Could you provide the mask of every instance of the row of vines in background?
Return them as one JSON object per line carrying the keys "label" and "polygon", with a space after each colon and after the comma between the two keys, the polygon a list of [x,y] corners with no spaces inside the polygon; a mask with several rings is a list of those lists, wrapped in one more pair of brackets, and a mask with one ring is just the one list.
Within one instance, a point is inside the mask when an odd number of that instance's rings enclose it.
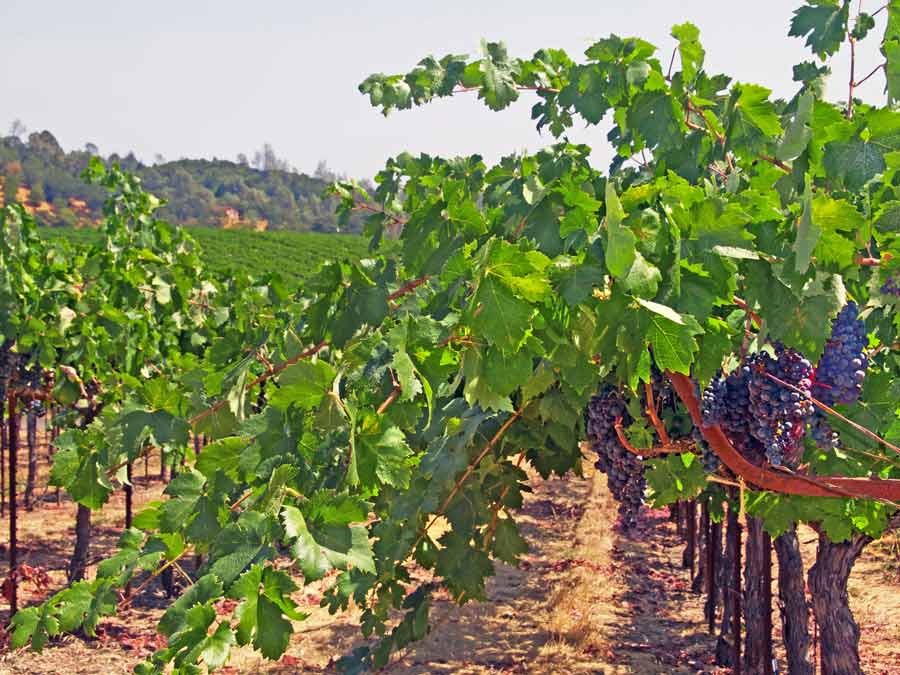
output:
{"label": "row of vines in background", "polygon": [[[875,35],[875,17],[838,0],[820,0],[797,9],[790,29],[821,59],[794,66],[795,95],[774,101],[765,87],[709,72],[695,25],[674,26],[671,55],[638,38],[611,36],[589,46],[581,63],[553,48],[520,60],[499,43],[485,43],[482,57],[426,57],[408,74],[370,76],[359,88],[385,113],[473,92],[491,109],[502,110],[523,95],[535,96],[532,117],[556,142],[535,154],[513,154],[490,166],[478,155],[449,159],[404,154],[388,161],[371,195],[349,182],[335,185],[343,216],[365,213],[372,259],[328,262],[295,293],[265,278],[248,285],[216,281],[204,273],[192,239],[152,216],[158,204],[133,178],[94,162],[88,175],[113,189],[100,245],[67,251],[41,241],[21,208],[4,209],[0,293],[14,311],[1,327],[4,348],[53,374],[40,391],[75,410],[70,427],[56,439],[55,474],[86,520],[128,476],[128,466],[156,446],[185,459],[185,467],[166,489],[167,499],[142,511],[93,580],[82,580],[12,618],[13,644],[40,648],[63,631],[95,632],[98,621],[128,604],[118,593],[137,593],[188,556],[203,556],[187,590],[169,607],[158,626],[168,644],[136,669],[138,673],[193,673],[225,664],[233,645],[251,645],[270,659],[282,655],[302,614],[290,597],[298,585],[332,578],[322,603],[335,613],[356,605],[367,642],[340,662],[349,673],[382,668],[395,652],[428,634],[432,592],[441,587],[458,603],[482,599],[496,559],[514,565],[527,548],[513,517],[527,487],[521,456],[542,476],[581,471],[583,438],[590,438],[623,506],[618,525],[629,530],[636,505],[648,497],[659,505],[696,499],[714,523],[726,519],[725,561],[735,580],[746,557],[744,602],[725,594],[737,669],[742,617],[747,627],[746,659],[761,658],[757,642],[766,632],[765,570],[771,569],[768,535],[786,568],[791,607],[807,606],[794,546],[797,523],[808,523],[820,533],[819,553],[808,577],[826,674],[860,674],[857,628],[847,602],[847,576],[862,548],[896,524],[900,500],[896,278],[900,275],[900,114],[891,107],[900,95],[900,2],[883,6],[882,63],[864,77],[852,72],[848,100],[834,103],[823,97],[828,55]],[[597,124],[609,115],[616,158],[606,175],[590,164],[590,147],[569,143],[564,135],[575,123]],[[799,611],[787,628],[789,667],[801,674],[810,666]],[[871,106],[852,96],[864,78],[884,74],[889,106]],[[211,439],[198,457],[191,447],[191,433]],[[431,572],[434,580],[415,585],[412,565]],[[400,231],[397,248],[379,249],[385,234]],[[237,602],[231,616],[215,612],[222,597]],[[747,512],[747,548],[740,546],[741,511]],[[747,669],[762,673],[773,665],[747,660]]]}
{"label": "row of vines in background", "polygon": [[[193,227],[187,230],[199,245],[204,265],[211,275],[217,278],[248,276],[264,276],[273,271],[273,261],[278,261],[278,274],[287,286],[294,286],[309,278],[324,261],[336,259],[358,260],[367,254],[367,241],[359,235],[332,234],[285,231],[258,231]],[[76,245],[95,245],[101,242],[103,236],[97,230],[89,228],[78,229],[67,227],[39,227],[41,237],[62,239]]]}

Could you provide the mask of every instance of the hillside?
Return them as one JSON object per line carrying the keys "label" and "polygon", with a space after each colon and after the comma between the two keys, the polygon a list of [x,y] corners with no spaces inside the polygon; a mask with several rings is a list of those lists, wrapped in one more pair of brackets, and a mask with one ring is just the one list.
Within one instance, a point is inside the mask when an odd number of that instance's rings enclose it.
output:
{"label": "hillside", "polygon": [[[340,228],[334,213],[335,201],[321,196],[328,181],[291,170],[285,161],[278,159],[267,145],[254,161],[255,169],[242,155],[239,161],[188,159],[145,165],[130,154],[123,157],[111,155],[106,160],[140,176],[148,190],[167,201],[161,216],[178,224],[239,229],[312,231],[316,232],[361,231],[361,220],[352,218],[347,227]],[[15,135],[0,137],[0,199],[15,200],[28,204],[43,225],[84,225],[100,219],[104,195],[103,188],[84,184],[79,175],[97,148],[88,144],[85,149],[65,152],[50,131],[30,134],[26,141]]]}

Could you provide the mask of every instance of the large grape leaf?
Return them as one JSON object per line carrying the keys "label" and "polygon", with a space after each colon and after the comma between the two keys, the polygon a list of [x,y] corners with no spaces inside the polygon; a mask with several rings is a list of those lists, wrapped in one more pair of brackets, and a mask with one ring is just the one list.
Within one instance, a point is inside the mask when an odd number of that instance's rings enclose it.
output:
{"label": "large grape leaf", "polygon": [[269,659],[278,660],[287,648],[293,629],[289,619],[302,620],[308,615],[298,611],[290,595],[297,588],[288,575],[283,572],[257,564],[245,572],[229,590],[228,596],[241,601],[234,614],[237,619],[236,638],[239,645],[251,644]]}
{"label": "large grape leaf", "polygon": [[672,37],[678,40],[678,47],[681,63],[683,79],[687,82],[692,81],[702,67],[705,56],[705,52],[699,40],[700,31],[695,25],[689,22],[673,26],[671,30]]}
{"label": "large grape leaf", "polygon": [[284,506],[282,512],[282,519],[288,539],[292,541],[292,552],[305,577],[309,581],[320,579],[333,569],[347,569],[350,565],[363,571],[374,572],[374,561],[365,526],[358,524],[348,524],[337,521],[329,522],[318,520],[311,526],[300,510],[293,506]]}
{"label": "large grape leaf", "polygon": [[612,182],[607,182],[605,198],[606,202],[606,214],[607,244],[605,252],[607,268],[614,277],[624,277],[632,265],[636,254],[636,238],[633,232],[627,227],[623,225],[624,212]]}
{"label": "large grape leaf", "polygon": [[808,0],[807,4],[795,10],[790,26],[789,36],[806,37],[806,44],[818,56],[824,60],[826,56],[832,55],[838,51],[846,35],[849,12],[850,0]]}

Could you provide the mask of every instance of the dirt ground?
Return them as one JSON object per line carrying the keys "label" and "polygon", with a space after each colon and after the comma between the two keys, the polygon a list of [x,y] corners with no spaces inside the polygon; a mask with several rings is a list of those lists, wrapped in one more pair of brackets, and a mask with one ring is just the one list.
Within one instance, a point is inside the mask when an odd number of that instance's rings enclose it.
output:
{"label": "dirt ground", "polygon": [[[616,505],[606,489],[605,478],[586,463],[585,477],[545,480],[535,477],[517,521],[531,548],[518,569],[498,562],[495,576],[488,584],[489,601],[459,607],[439,593],[433,606],[431,635],[397,656],[385,671],[394,675],[455,674],[465,675],[510,674],[682,675],[731,672],[712,664],[715,638],[705,633],[702,610],[704,597],[691,593],[689,573],[680,567],[682,546],[665,511],[643,510],[638,531],[628,538],[613,531]],[[23,651],[0,653],[0,675],[125,673],[163,643],[153,628],[168,601],[154,582],[125,614],[102,622],[97,640],[66,635],[39,654]],[[854,570],[850,585],[851,604],[862,631],[861,649],[867,674],[900,675],[900,539],[894,537],[869,547]],[[237,649],[224,673],[304,674],[336,672],[332,663],[361,642],[356,614],[332,616],[318,606],[323,584],[304,587],[294,598],[311,617],[298,625],[287,654],[278,663],[266,662],[249,649]],[[20,511],[21,562],[48,570],[53,587],[61,587],[73,536],[75,506],[64,500],[58,506],[49,492],[39,507],[30,512]],[[113,550],[124,517],[120,494],[94,520],[96,526],[91,558],[96,561]],[[151,460],[145,484],[143,466],[136,467],[136,508],[161,494],[157,465]],[[801,532],[807,566],[815,555],[815,535],[809,529]],[[23,605],[42,599],[27,583],[19,594]],[[4,624],[8,614],[0,599],[0,619]],[[7,570],[0,564],[0,579]],[[7,519],[0,521],[5,534]]]}

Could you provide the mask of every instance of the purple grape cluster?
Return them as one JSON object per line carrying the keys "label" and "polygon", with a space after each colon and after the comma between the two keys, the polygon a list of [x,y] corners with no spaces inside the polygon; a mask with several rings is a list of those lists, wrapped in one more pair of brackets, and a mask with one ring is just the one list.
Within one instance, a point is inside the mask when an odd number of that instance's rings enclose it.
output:
{"label": "purple grape cluster", "polygon": [[721,466],[721,461],[718,456],[714,453],[709,445],[704,438],[699,428],[694,427],[692,433],[692,437],[701,451],[701,458],[704,471],[708,473],[716,473]]}
{"label": "purple grape cluster", "polygon": [[832,322],[831,336],[826,345],[816,371],[813,392],[814,397],[827,405],[855,403],[859,397],[868,364],[868,359],[864,352],[868,341],[864,322],[858,318],[859,312],[856,302],[850,301],[838,314]]}
{"label": "purple grape cluster", "polygon": [[761,463],[764,449],[751,433],[751,422],[753,418],[750,409],[749,383],[751,375],[751,368],[745,364],[726,375],[720,372],[718,376],[712,380],[702,394],[701,408],[704,424],[708,426],[718,425],[730,440],[735,449],[751,462]]}
{"label": "purple grape cluster", "polygon": [[[831,335],[816,370],[812,391],[814,398],[828,405],[855,403],[859,398],[869,359],[864,352],[867,342],[865,324],[859,317],[858,306],[851,300],[838,314],[832,322]],[[840,437],[832,429],[823,413],[817,410],[810,424],[810,435],[820,448],[827,450],[837,447],[840,443]]]}
{"label": "purple grape cluster", "polygon": [[44,402],[38,399],[31,399],[28,404],[26,413],[37,418],[42,418],[48,413]]}
{"label": "purple grape cluster", "polygon": [[897,281],[897,277],[893,276],[889,276],[884,282],[880,289],[880,292],[885,295],[900,296],[900,285]]}
{"label": "purple grape cluster", "polygon": [[[773,465],[796,464],[802,453],[802,439],[807,420],[814,412],[808,396],[812,385],[813,365],[799,353],[780,344],[775,344],[775,357],[766,352],[760,352],[748,358],[746,362],[727,376],[720,373],[703,392],[701,405],[704,424],[719,425],[737,451],[750,462],[761,464],[764,457]],[[795,387],[797,392],[772,379],[770,375]]]}
{"label": "purple grape cluster", "polygon": [[608,476],[608,485],[613,496],[619,503],[620,526],[626,530],[634,528],[637,524],[637,516],[644,499],[646,485],[643,460],[625,449],[620,442],[615,430],[616,420],[620,418],[623,425],[629,425],[632,420],[628,412],[623,398],[619,392],[612,388],[608,388],[599,394],[592,397],[585,410],[585,420],[588,439],[592,448],[599,456],[595,466]]}
{"label": "purple grape cluster", "polygon": [[[775,345],[775,358],[765,352],[759,352],[749,359],[751,374],[749,383],[750,409],[752,416],[751,432],[764,446],[767,460],[774,466],[786,465],[797,466],[802,455],[802,438],[806,429],[806,424],[814,411],[810,396],[814,371],[812,364],[802,354],[779,343]],[[770,376],[792,385],[793,389],[785,386]]]}
{"label": "purple grape cluster", "polygon": [[826,450],[832,450],[840,445],[840,436],[832,429],[825,416],[822,412],[817,410],[811,418],[809,428],[811,437],[819,448]]}

